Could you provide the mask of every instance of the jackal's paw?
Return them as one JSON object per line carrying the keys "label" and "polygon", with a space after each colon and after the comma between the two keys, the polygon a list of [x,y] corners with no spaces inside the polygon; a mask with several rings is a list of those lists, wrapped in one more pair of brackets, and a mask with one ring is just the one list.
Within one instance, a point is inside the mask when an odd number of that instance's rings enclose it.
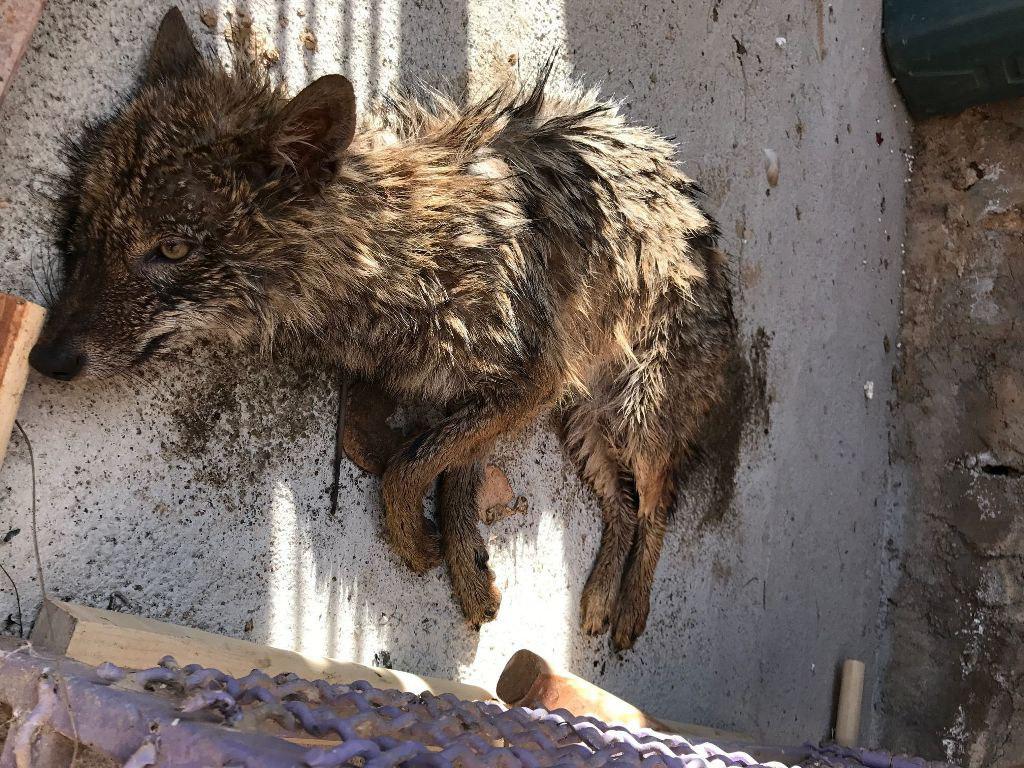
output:
{"label": "jackal's paw", "polygon": [[620,601],[611,634],[612,644],[616,651],[626,650],[632,647],[637,639],[643,632],[646,626],[649,609],[649,605],[647,600],[630,599],[626,597]]}
{"label": "jackal's paw", "polygon": [[589,580],[583,592],[581,600],[581,627],[589,635],[596,636],[605,633],[608,629],[617,597],[616,591],[592,580]]}
{"label": "jackal's paw", "polygon": [[495,577],[488,565],[488,552],[482,547],[477,547],[472,552],[470,557],[449,558],[449,569],[455,598],[468,622],[474,629],[478,629],[484,623],[491,621],[496,617],[501,601],[501,595],[495,584]]}
{"label": "jackal's paw", "polygon": [[398,536],[393,532],[389,533],[388,539],[392,548],[411,570],[418,574],[423,574],[440,564],[442,560],[441,556],[440,541],[436,528],[432,523],[424,518],[422,526],[418,529],[401,531]]}

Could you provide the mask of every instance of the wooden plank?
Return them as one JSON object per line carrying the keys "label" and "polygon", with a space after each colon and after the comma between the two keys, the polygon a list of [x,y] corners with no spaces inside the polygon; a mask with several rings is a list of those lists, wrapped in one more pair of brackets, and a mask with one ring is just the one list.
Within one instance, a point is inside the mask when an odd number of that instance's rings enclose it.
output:
{"label": "wooden plank", "polygon": [[483,687],[395,670],[383,669],[322,657],[316,657],[132,615],[81,606],[47,598],[32,630],[31,640],[43,648],[94,666],[106,661],[131,669],[153,667],[162,656],[171,655],[183,664],[194,663],[219,669],[235,677],[243,676],[256,667],[270,674],[291,672],[308,679],[321,678],[333,683],[350,683],[363,679],[378,688],[403,690],[417,694],[427,690],[435,694],[451,693],[462,699],[479,700],[496,700],[495,695]]}
{"label": "wooden plank", "polygon": [[571,673],[554,669],[546,660],[529,650],[523,649],[516,652],[506,665],[497,684],[497,692],[500,699],[510,706],[542,707],[549,710],[563,708],[577,715],[591,715],[605,722],[619,724],[634,728],[650,728],[658,731],[723,743],[749,743],[754,740],[747,734],[692,724],[680,723],[652,716],[620,698]]}
{"label": "wooden plank", "polygon": [[45,313],[43,308],[22,298],[6,294],[0,294],[0,465],[5,457],[20,402],[28,376],[28,356],[41,330]]}
{"label": "wooden plank", "polygon": [[39,19],[44,5],[43,0],[0,0],[0,102],[2,100]]}

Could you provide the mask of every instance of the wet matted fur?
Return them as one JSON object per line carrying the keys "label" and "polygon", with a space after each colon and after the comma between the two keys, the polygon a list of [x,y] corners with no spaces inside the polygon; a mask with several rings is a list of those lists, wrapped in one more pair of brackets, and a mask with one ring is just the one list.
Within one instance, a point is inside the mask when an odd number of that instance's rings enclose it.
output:
{"label": "wet matted fur", "polygon": [[[252,69],[229,71],[199,55],[180,13],[172,9],[162,23],[142,82],[126,104],[74,143],[58,208],[65,280],[32,363],[57,377],[129,373],[186,337],[210,336],[284,355],[307,355],[378,383],[396,396],[437,407],[445,416],[392,457],[382,480],[386,535],[395,552],[417,573],[446,562],[456,599],[473,625],[494,618],[500,598],[477,525],[475,498],[485,457],[495,438],[523,428],[544,410],[557,409],[567,450],[601,502],[604,526],[600,548],[582,597],[582,627],[591,634],[611,630],[615,647],[628,648],[645,628],[653,579],[681,464],[691,451],[706,414],[720,402],[724,368],[736,338],[726,260],[717,247],[717,226],[701,207],[699,190],[673,162],[673,146],[654,131],[630,123],[592,91],[554,89],[545,68],[532,86],[503,85],[485,98],[461,104],[434,92],[394,99],[357,122],[353,89],[339,74],[318,79],[289,102]],[[422,498],[440,474],[439,532],[423,517]]]}

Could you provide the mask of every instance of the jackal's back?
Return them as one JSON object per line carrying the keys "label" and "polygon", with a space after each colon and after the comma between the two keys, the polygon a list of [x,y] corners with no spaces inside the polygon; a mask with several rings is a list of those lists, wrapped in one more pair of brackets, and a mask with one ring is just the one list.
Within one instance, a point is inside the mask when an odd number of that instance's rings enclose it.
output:
{"label": "jackal's back", "polygon": [[[374,176],[398,178],[395,196],[417,211],[402,218],[417,222],[418,233],[406,233],[416,244],[416,282],[438,292],[419,330],[431,330],[403,351],[418,359],[415,394],[457,396],[491,378],[506,387],[510,378],[556,374],[561,392],[586,385],[600,365],[629,351],[665,313],[691,312],[698,323],[710,302],[694,301],[694,291],[706,293],[709,280],[719,296],[707,298],[722,311],[727,300],[724,262],[715,252],[716,227],[698,204],[699,189],[675,166],[672,145],[652,130],[631,124],[620,115],[617,106],[579,88],[554,89],[545,71],[532,88],[501,87],[482,99],[463,106],[436,92],[390,99],[368,124],[361,149],[342,172],[339,189],[351,190],[353,180]],[[392,382],[404,390],[400,375]]]}

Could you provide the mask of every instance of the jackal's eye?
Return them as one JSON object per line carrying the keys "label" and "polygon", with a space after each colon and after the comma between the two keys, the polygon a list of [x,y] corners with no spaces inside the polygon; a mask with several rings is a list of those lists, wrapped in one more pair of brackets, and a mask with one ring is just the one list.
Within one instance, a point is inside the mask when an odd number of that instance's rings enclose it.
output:
{"label": "jackal's eye", "polygon": [[189,255],[192,249],[191,244],[184,240],[178,239],[169,239],[160,243],[158,250],[159,255],[164,258],[171,261],[180,261]]}

